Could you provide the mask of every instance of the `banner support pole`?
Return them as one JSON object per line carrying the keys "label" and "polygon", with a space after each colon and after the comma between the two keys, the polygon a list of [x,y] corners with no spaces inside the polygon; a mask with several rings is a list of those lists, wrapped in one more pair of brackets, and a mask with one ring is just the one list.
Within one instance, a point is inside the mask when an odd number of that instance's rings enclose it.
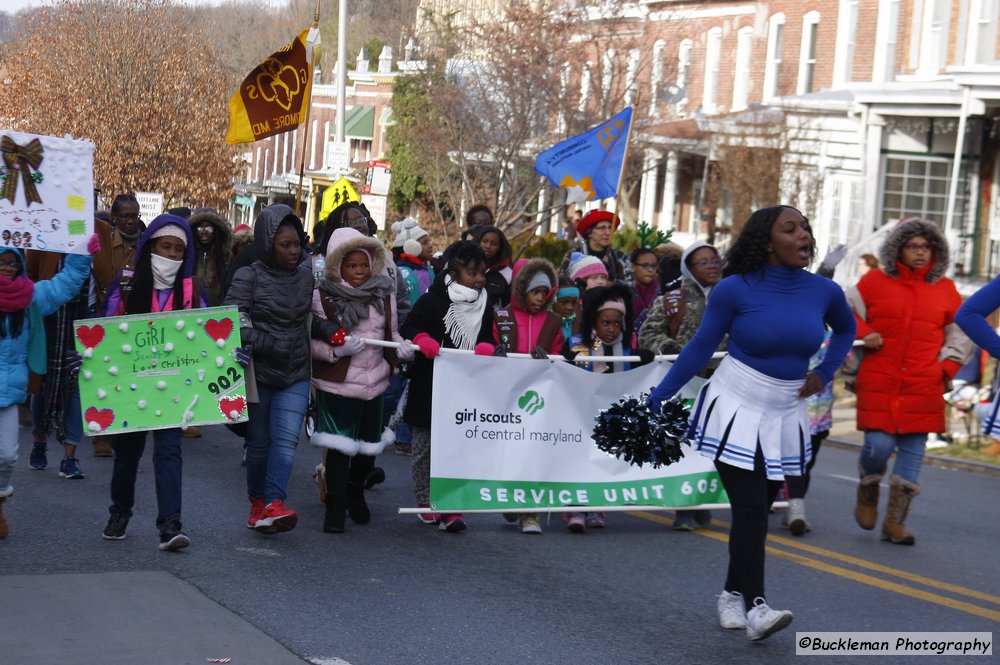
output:
{"label": "banner support pole", "polygon": [[[306,105],[304,120],[304,125],[303,140],[300,160],[299,175],[294,209],[295,215],[301,219],[301,203],[304,173],[305,156],[308,143],[309,126],[311,107],[312,87],[313,83],[312,79],[313,75],[315,59],[315,46],[310,50],[309,73],[310,78],[309,87],[310,95],[304,100]],[[320,0],[316,0],[312,29],[318,29],[319,25],[320,7]],[[304,223],[303,225],[308,231],[309,225]]]}

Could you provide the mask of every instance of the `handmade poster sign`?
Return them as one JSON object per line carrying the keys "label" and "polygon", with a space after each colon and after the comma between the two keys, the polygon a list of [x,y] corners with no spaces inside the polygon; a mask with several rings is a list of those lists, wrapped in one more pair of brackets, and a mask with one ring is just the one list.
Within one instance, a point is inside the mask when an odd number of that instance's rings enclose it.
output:
{"label": "handmade poster sign", "polygon": [[83,254],[94,228],[93,179],[93,144],[85,141],[16,132],[0,129],[0,244],[10,247]]}
{"label": "handmade poster sign", "polygon": [[240,345],[237,309],[230,307],[210,308],[81,320],[74,323],[76,349],[84,358],[79,374],[79,383],[84,432],[90,436],[145,430],[247,421],[246,387],[242,369],[233,357],[232,350]]}

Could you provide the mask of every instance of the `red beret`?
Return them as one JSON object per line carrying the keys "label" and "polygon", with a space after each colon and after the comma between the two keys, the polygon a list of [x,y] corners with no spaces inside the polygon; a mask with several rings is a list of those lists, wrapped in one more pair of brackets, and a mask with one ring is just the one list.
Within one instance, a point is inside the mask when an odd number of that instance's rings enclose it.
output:
{"label": "red beret", "polygon": [[615,215],[608,211],[595,209],[590,211],[584,215],[578,223],[576,229],[578,234],[583,235],[593,226],[599,223],[608,222],[612,223],[612,230],[618,229],[621,220]]}

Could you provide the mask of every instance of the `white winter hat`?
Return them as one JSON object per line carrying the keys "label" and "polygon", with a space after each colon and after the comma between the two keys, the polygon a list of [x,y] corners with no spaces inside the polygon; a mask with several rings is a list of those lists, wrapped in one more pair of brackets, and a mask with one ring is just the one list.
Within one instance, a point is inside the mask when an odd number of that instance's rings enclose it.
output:
{"label": "white winter hat", "polygon": [[[415,219],[408,217],[400,221],[393,223],[391,228],[396,235],[391,248],[401,248],[405,253],[418,255],[422,252],[418,249],[414,252],[409,251],[406,247],[406,242],[411,241],[419,245],[419,240],[429,234],[420,227]],[[415,247],[411,244],[411,250]]]}

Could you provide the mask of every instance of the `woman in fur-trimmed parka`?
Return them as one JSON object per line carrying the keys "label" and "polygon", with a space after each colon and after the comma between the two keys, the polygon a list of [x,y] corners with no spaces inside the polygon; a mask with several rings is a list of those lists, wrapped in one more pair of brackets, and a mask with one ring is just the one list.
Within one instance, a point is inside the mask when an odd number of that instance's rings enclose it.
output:
{"label": "woman in fur-trimmed parka", "polygon": [[206,299],[210,307],[221,305],[224,297],[225,281],[232,258],[232,233],[226,218],[210,208],[198,208],[188,220],[193,233],[195,244],[195,275],[204,287]]}
{"label": "woman in fur-trimmed parka", "polygon": [[[398,334],[394,297],[396,280],[385,273],[386,251],[377,239],[365,236],[351,227],[335,229],[329,239],[325,261],[325,275],[313,293],[312,310],[314,316],[333,321],[351,337],[339,345],[312,339],[313,373],[312,382],[317,391],[317,424],[311,442],[326,449],[325,462],[326,486],[324,532],[343,533],[347,514],[355,524],[368,524],[371,515],[364,498],[364,482],[374,465],[375,456],[395,440],[392,431],[383,427],[383,395],[389,384],[389,378],[396,359],[412,360],[414,346]],[[396,351],[363,343],[362,338],[392,341],[402,344]]]}
{"label": "woman in fur-trimmed parka", "polygon": [[912,499],[920,492],[917,483],[928,433],[945,431],[945,394],[947,385],[971,352],[971,344],[953,320],[962,300],[953,282],[944,276],[949,266],[949,248],[944,236],[933,222],[912,218],[902,220],[888,236],[880,251],[881,270],[872,270],[847,294],[857,320],[857,338],[864,341],[866,352],[857,377],[857,429],[866,432],[860,459],[860,476],[855,517],[862,529],[873,530],[877,521],[878,486],[894,450],[897,456],[890,482],[890,496],[881,538],[896,544],[914,544],[914,536],[902,526]]}

